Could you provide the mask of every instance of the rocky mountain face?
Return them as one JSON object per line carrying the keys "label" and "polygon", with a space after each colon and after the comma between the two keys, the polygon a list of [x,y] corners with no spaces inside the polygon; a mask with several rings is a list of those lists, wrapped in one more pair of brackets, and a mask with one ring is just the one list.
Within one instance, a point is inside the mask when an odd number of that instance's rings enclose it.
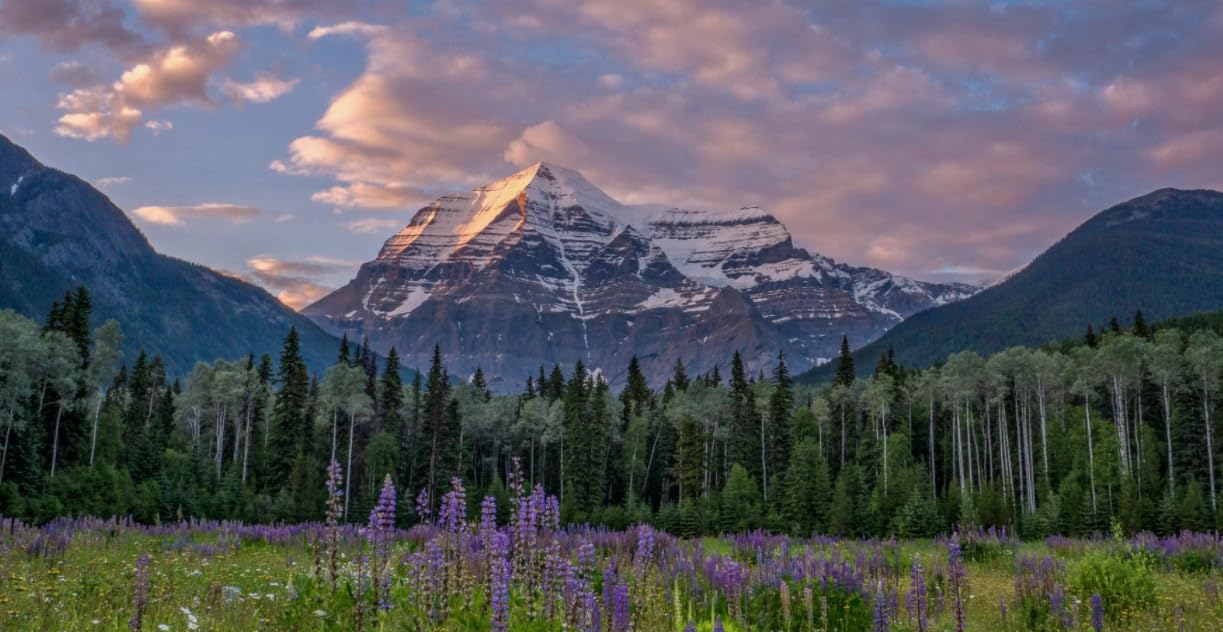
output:
{"label": "rocky mountain face", "polygon": [[321,371],[334,360],[338,341],[261,289],[209,269],[157,253],[124,214],[107,197],[79,178],[42,165],[22,148],[0,134],[0,270],[0,309],[9,308],[41,322],[52,302],[83,283],[92,293],[94,327],[110,317],[119,321],[125,336],[125,359],[130,363],[141,348],[161,353],[169,371],[176,375],[188,372],[197,361],[241,358],[249,353],[278,355],[281,342],[292,325],[301,333],[303,353],[314,370]]}
{"label": "rocky mountain face", "polygon": [[755,207],[728,213],[620,204],[572,170],[548,164],[538,164],[468,193],[443,196],[418,211],[406,228],[388,239],[374,260],[364,264],[351,282],[302,311],[329,332],[368,337],[379,352],[395,346],[408,366],[426,365],[435,343],[441,346],[454,373],[467,376],[480,366],[500,390],[516,390],[543,365],[569,366],[580,360],[618,385],[631,357],[637,355],[649,379],[661,383],[679,360],[692,375],[726,364],[737,349],[752,372],[772,365],[780,349],[798,371],[834,356],[844,333],[855,345],[867,343],[910,314],[971,295],[976,288],[964,285],[923,283],[871,269],[850,267],[794,246],[788,231],[777,219]]}
{"label": "rocky mountain face", "polygon": [[[1180,190],[1167,188],[1124,202],[1098,213],[1026,265],[1010,273],[968,299],[914,315],[871,344],[855,352],[855,367],[868,372],[888,349],[894,350],[896,361],[905,366],[922,367],[945,359],[949,354],[965,350],[993,353],[1015,345],[1036,346],[1083,335],[1089,323],[1102,332],[1112,317],[1128,324],[1138,309],[1149,322],[1223,308],[1223,193],[1207,190]],[[832,378],[831,367],[821,367],[803,377],[812,383]]]}

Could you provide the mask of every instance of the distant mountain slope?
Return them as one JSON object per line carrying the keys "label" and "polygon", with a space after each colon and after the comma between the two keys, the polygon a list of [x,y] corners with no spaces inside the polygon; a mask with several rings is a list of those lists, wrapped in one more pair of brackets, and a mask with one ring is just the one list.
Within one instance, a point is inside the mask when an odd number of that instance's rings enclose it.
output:
{"label": "distant mountain slope", "polygon": [[694,374],[725,366],[737,349],[751,372],[771,365],[780,349],[798,371],[834,354],[843,334],[856,345],[872,340],[913,312],[964,298],[977,287],[919,282],[869,268],[853,268],[795,246],[784,224],[755,206],[726,212],[621,204],[576,172],[556,165],[537,164],[470,192],[443,196],[418,211],[406,228],[388,239],[375,259],[363,265],[354,280],[302,311],[328,330],[356,337],[368,335],[375,349],[383,351],[394,345],[409,364],[427,363],[434,344],[440,344],[456,374],[466,376],[480,366],[499,390],[519,389],[541,364],[569,366],[580,360],[618,385],[632,356],[638,356],[648,378],[660,384],[679,360]]}
{"label": "distant mountain slope", "polygon": [[304,355],[313,370],[321,370],[333,362],[338,341],[258,287],[194,264],[158,254],[122,212],[107,197],[77,177],[43,166],[22,148],[0,134],[0,308],[10,308],[41,321],[52,302],[83,283],[93,294],[94,326],[111,317],[119,321],[124,332],[128,362],[138,346],[161,353],[172,373],[188,372],[195,362],[239,358],[250,352],[276,354],[291,324],[301,332]]}
{"label": "distant mountain slope", "polygon": [[[1126,322],[1138,308],[1150,321],[1223,308],[1223,193],[1207,190],[1162,189],[1107,209],[1090,219],[1010,277],[963,301],[915,314],[877,340],[854,353],[857,370],[868,372],[887,349],[894,349],[897,363],[918,368],[942,360],[952,353],[968,349],[988,354],[1013,345],[1038,345],[1082,334],[1089,322],[1098,326],[1115,315]],[[832,367],[819,367],[802,378],[813,382],[831,377]]]}

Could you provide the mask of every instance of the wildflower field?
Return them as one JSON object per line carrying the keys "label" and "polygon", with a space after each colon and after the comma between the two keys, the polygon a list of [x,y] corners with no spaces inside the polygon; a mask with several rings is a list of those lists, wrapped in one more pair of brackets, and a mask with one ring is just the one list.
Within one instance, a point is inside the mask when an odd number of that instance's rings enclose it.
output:
{"label": "wildflower field", "polygon": [[415,509],[424,521],[407,531],[394,527],[398,503],[388,480],[366,525],[339,524],[339,467],[332,466],[328,522],[297,525],[249,525],[232,522],[187,521],[151,526],[118,519],[59,519],[37,528],[6,518],[0,525],[0,630],[532,630],[635,631],[1050,630],[1223,630],[1223,611],[1218,592],[1223,538],[1193,532],[1162,539],[1151,535],[1019,543],[1000,532],[967,530],[930,541],[798,539],[759,532],[693,540],[676,539],[644,525],[620,531],[561,526],[556,497],[517,489],[502,525],[494,498],[469,499],[457,480],[433,513],[428,497],[418,498]]}

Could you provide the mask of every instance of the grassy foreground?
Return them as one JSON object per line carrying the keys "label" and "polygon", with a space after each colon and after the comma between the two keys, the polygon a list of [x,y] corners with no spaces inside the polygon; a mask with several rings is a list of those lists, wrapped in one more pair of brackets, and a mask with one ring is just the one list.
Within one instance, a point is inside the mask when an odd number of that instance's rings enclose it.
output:
{"label": "grassy foreground", "polygon": [[1154,536],[1019,543],[997,533],[974,531],[932,541],[873,541],[790,538],[759,533],[683,541],[641,526],[621,532],[557,527],[556,503],[538,492],[517,500],[509,523],[496,527],[497,507],[486,499],[479,519],[467,520],[465,498],[448,495],[436,520],[404,532],[374,521],[372,528],[347,525],[250,526],[237,523],[192,522],[146,527],[121,520],[61,519],[38,528],[0,520],[0,629],[5,630],[574,630],[624,631],[745,630],[1222,630],[1223,611],[1218,592],[1223,539],[1194,533],[1161,539]]}

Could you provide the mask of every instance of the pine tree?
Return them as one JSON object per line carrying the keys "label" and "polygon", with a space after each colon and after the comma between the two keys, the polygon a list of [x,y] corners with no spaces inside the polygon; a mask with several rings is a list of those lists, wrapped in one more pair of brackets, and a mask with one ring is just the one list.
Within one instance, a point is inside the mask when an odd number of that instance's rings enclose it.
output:
{"label": "pine tree", "polygon": [[402,430],[403,385],[399,370],[399,357],[396,348],[392,346],[387,355],[377,394],[377,409],[380,417],[379,422],[379,428],[397,437],[401,436]]}
{"label": "pine tree", "polygon": [[347,333],[343,333],[337,360],[337,364],[351,364],[349,344]]}
{"label": "pine tree", "polygon": [[734,439],[729,463],[741,465],[752,478],[759,480],[762,460],[759,412],[756,407],[754,390],[746,379],[744,367],[740,354],[736,351],[732,359],[732,371],[730,387],[731,425],[731,435]]}
{"label": "pine tree", "polygon": [[564,413],[563,425],[562,478],[561,501],[572,510],[584,511],[589,509],[587,502],[590,492],[587,486],[589,472],[591,465],[589,461],[590,449],[590,429],[588,425],[589,408],[588,375],[584,365],[580,360],[575,365],[574,372],[565,388],[563,403]]}
{"label": "pine tree", "polygon": [[485,375],[481,367],[477,367],[472,377],[472,386],[482,393],[486,401],[491,400],[491,392],[488,387]]}
{"label": "pine tree", "polygon": [[831,493],[830,475],[827,462],[814,439],[808,438],[796,444],[788,460],[789,464],[786,481],[787,491],[785,502],[789,522],[794,528],[796,535],[807,535],[827,527],[828,509]]}
{"label": "pine tree", "polygon": [[687,389],[689,385],[689,379],[682,361],[683,360],[677,359],[674,366],[671,380],[675,390],[683,391]]}
{"label": "pine tree", "polygon": [[422,411],[423,391],[422,374],[417,370],[413,376],[409,397],[407,404],[407,417],[400,426],[400,432],[398,438],[400,459],[397,477],[401,488],[409,491],[418,490],[420,483],[417,477],[418,473],[418,461],[420,454],[421,421]]}
{"label": "pine tree", "polygon": [[559,365],[554,365],[548,380],[547,395],[551,403],[562,398],[565,392],[565,379]]}
{"label": "pine tree", "polygon": [[417,462],[420,473],[417,478],[426,490],[431,501],[436,504],[439,498],[439,493],[448,488],[450,477],[457,473],[460,450],[459,435],[462,427],[454,428],[460,422],[457,401],[452,406],[448,377],[441,361],[440,346],[435,346],[431,365],[426,382],[421,419],[421,428]]}
{"label": "pine tree", "polygon": [[648,384],[639,364],[638,358],[634,355],[631,359],[627,371],[626,384],[621,394],[621,399],[624,406],[622,416],[622,423],[626,426],[634,415],[644,415],[651,395]]}
{"label": "pine tree", "polygon": [[1121,332],[1121,327],[1118,320],[1115,315],[1110,318],[1109,329],[1111,333],[1119,335]]}
{"label": "pine tree", "polygon": [[[767,432],[767,457],[770,465],[769,472],[772,486],[782,489],[791,455],[791,448],[793,440],[792,425],[794,398],[792,387],[792,379],[784,358],[784,352],[779,352],[777,362],[772,377],[773,387],[769,400],[769,422]],[[781,494],[777,494],[774,498],[781,500]]]}
{"label": "pine tree", "polygon": [[82,366],[87,366],[91,344],[90,318],[92,311],[92,301],[89,293],[85,286],[81,285],[77,289],[72,301],[70,310],[66,310],[64,314],[64,330],[76,343],[82,358]]}
{"label": "pine tree", "polygon": [[1087,325],[1087,329],[1084,340],[1088,347],[1093,349],[1097,347],[1098,343],[1098,338],[1094,331],[1093,327],[1090,323]]}
{"label": "pine tree", "polygon": [[1151,340],[1151,332],[1140,309],[1135,311],[1133,326],[1133,334],[1137,337],[1148,340]]}
{"label": "pine tree", "polygon": [[[270,485],[282,484],[290,479],[296,462],[302,457],[308,456],[304,449],[303,436],[312,430],[306,411],[310,393],[310,380],[300,347],[300,337],[295,327],[291,327],[284,341],[279,359],[276,381],[279,385],[273,404],[271,423],[273,429],[270,439],[268,473]],[[302,501],[300,489],[294,500]]]}
{"label": "pine tree", "polygon": [[548,378],[546,377],[543,365],[541,364],[539,368],[539,374],[536,383],[537,393],[539,397],[547,399],[551,397],[551,395],[548,391],[549,383]]}
{"label": "pine tree", "polygon": [[679,497],[681,501],[687,501],[701,497],[703,490],[703,462],[706,439],[700,427],[690,415],[684,415],[679,422],[679,437],[672,472],[674,478],[679,486]]}
{"label": "pine tree", "polygon": [[853,357],[850,352],[847,336],[843,336],[834,383],[839,385],[850,386],[852,385],[856,377]]}

